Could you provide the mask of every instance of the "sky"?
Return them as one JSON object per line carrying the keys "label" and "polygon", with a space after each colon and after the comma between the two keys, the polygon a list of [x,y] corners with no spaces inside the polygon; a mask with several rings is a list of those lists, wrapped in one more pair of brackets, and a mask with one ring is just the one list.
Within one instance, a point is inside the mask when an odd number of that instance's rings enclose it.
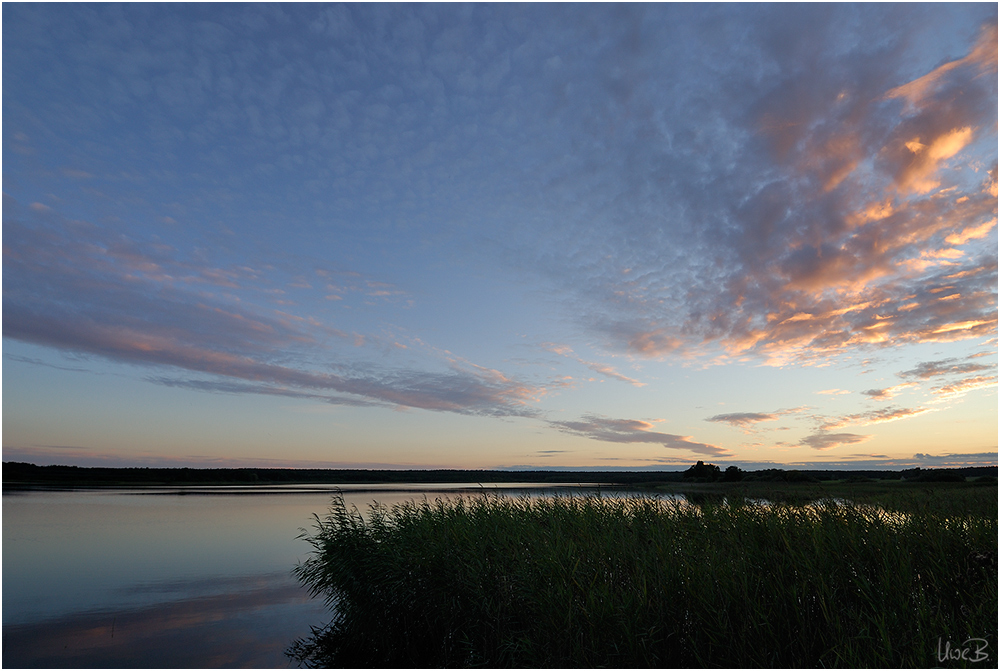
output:
{"label": "sky", "polygon": [[997,464],[997,4],[103,4],[3,3],[3,460],[119,466],[539,469],[685,469],[697,460],[746,468],[888,469]]}

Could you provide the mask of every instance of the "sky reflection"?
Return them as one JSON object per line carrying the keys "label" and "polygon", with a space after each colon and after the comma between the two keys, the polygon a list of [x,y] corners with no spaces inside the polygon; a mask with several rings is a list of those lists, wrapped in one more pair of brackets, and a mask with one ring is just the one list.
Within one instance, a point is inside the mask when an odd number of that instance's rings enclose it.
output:
{"label": "sky reflection", "polygon": [[[290,575],[279,573],[231,579],[206,586],[213,592],[224,586],[225,591],[207,596],[165,600],[149,606],[129,609],[86,611],[28,624],[5,625],[3,633],[3,662],[5,667],[159,667],[163,668],[192,667],[283,667],[291,665],[283,652],[294,639],[308,634],[309,626],[323,623],[329,615],[321,602],[313,599]],[[161,598],[180,593],[195,593],[206,588],[205,580],[188,583],[156,583],[149,587],[162,589]]]}
{"label": "sky reflection", "polygon": [[[312,599],[290,571],[312,548],[297,535],[314,524],[312,514],[323,515],[330,509],[331,491],[312,491],[293,486],[274,494],[256,496],[226,488],[200,488],[203,495],[176,495],[163,490],[107,490],[4,493],[3,498],[3,666],[9,667],[271,667],[288,665],[282,652],[297,638],[309,635],[309,627],[324,625],[331,617],[321,599]],[[504,490],[467,484],[436,487],[344,490],[345,502],[365,515],[376,501],[387,506],[413,499],[478,495],[479,491],[515,496],[588,490],[516,486]]]}

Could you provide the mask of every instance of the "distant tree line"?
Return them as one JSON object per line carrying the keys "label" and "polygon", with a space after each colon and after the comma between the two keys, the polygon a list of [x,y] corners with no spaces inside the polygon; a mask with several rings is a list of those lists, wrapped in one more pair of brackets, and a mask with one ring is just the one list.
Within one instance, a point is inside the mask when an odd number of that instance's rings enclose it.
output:
{"label": "distant tree line", "polygon": [[[963,481],[965,478],[961,473],[950,470],[939,470],[935,469],[929,470],[923,470],[919,467],[904,470],[901,475],[901,479],[909,481],[926,482],[956,482]],[[996,476],[994,469],[994,478]]]}
{"label": "distant tree line", "polygon": [[573,484],[584,483],[633,485],[654,482],[680,481],[681,472],[603,471],[557,471],[551,470],[519,471],[451,469],[418,469],[396,470],[356,469],[226,468],[120,468],[55,465],[43,466],[21,462],[3,462],[3,481],[5,485],[47,485],[58,486],[175,485],[332,484],[455,483],[498,483]]}
{"label": "distant tree line", "polygon": [[935,469],[923,470],[919,467],[900,471],[804,471],[773,468],[756,471],[745,471],[736,466],[729,466],[723,472],[719,466],[699,461],[682,473],[682,480],[688,482],[772,482],[803,483],[845,479],[852,481],[877,480],[901,480],[925,482],[963,482],[968,477],[997,478],[997,467],[969,467],[953,469]]}
{"label": "distant tree line", "polygon": [[739,482],[743,481],[780,482],[817,482],[821,479],[835,479],[838,475],[822,478],[795,470],[787,471],[775,468],[751,472],[746,472],[736,466],[728,466],[724,472],[718,466],[698,461],[695,465],[686,470],[682,477],[684,481],[703,482]]}
{"label": "distant tree line", "polygon": [[446,469],[418,470],[249,468],[128,468],[84,467],[60,465],[41,466],[23,462],[3,462],[2,469],[3,485],[10,488],[38,486],[137,486],[309,484],[500,483],[570,484],[587,483],[633,486],[675,482],[815,482],[821,480],[899,479],[929,482],[961,481],[968,477],[997,477],[997,466],[923,470],[919,468],[900,471],[803,471],[774,468],[755,471],[745,471],[736,466],[729,466],[723,471],[719,466],[699,461],[684,471],[636,471],[480,470]]}

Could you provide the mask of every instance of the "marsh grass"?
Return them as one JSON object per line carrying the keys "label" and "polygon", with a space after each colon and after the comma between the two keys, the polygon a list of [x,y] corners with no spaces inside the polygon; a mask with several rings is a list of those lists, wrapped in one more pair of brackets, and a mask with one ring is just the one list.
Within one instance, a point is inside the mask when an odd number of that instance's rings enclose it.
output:
{"label": "marsh grass", "polygon": [[304,537],[314,548],[310,558],[296,568],[296,576],[330,604],[335,619],[289,649],[289,656],[309,666],[369,667],[454,666],[521,667],[815,667],[935,667],[937,639],[958,643],[974,637],[989,638],[990,664],[997,664],[997,518],[947,515],[928,510],[901,513],[867,505],[827,502],[806,507],[743,501],[698,506],[646,497],[622,499],[587,497],[516,499],[486,497],[416,502],[372,510],[366,518],[339,499]]}

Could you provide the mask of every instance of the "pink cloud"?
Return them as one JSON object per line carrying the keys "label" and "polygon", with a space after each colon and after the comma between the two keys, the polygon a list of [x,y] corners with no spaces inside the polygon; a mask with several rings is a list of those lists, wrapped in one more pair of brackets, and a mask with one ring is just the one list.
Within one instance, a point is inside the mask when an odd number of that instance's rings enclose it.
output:
{"label": "pink cloud", "polygon": [[943,399],[948,399],[962,396],[970,391],[977,389],[996,387],[997,383],[997,376],[976,376],[965,378],[956,382],[933,387],[931,391]]}
{"label": "pink cloud", "polygon": [[[694,208],[705,231],[698,258],[682,281],[665,269],[661,275],[675,294],[632,293],[632,284],[616,283],[617,292],[637,308],[629,318],[595,320],[595,325],[624,350],[644,358],[708,352],[720,347],[731,357],[756,356],[776,365],[834,355],[848,349],[881,347],[918,342],[948,342],[996,333],[996,256],[988,241],[996,226],[995,167],[981,180],[963,163],[991,161],[989,137],[996,135],[996,25],[985,27],[968,54],[910,82],[891,82],[892,72],[875,70],[855,79],[812,69],[784,80],[759,101],[753,128],[773,163],[766,164],[767,180],[748,184],[736,207],[721,199],[715,207]],[[952,290],[941,296],[931,293],[946,286]]]}
{"label": "pink cloud", "polygon": [[969,54],[962,58],[945,63],[915,80],[894,88],[885,94],[886,99],[900,98],[907,102],[907,113],[919,113],[929,104],[931,99],[947,84],[953,70],[962,66],[970,66],[974,68],[976,76],[997,70],[998,33],[996,24],[983,26],[977,40]]}

